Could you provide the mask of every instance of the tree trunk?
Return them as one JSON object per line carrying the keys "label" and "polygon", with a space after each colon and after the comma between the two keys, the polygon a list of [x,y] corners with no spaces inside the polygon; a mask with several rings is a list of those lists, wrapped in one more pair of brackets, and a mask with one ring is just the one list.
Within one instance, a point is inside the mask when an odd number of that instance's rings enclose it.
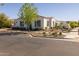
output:
{"label": "tree trunk", "polygon": [[27,25],[27,30],[30,31],[30,25]]}
{"label": "tree trunk", "polygon": [[27,25],[27,30],[30,38],[31,37],[32,37],[30,30],[30,25]]}
{"label": "tree trunk", "polygon": [[31,25],[30,23],[27,27],[27,29],[28,31],[32,30]]}

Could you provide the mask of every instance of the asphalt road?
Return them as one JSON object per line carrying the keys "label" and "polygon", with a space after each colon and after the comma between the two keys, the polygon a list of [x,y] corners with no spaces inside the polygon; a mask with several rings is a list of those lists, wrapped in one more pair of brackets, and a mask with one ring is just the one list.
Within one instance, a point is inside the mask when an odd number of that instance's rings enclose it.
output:
{"label": "asphalt road", "polygon": [[61,40],[55,40],[51,38],[51,41],[50,39],[38,38],[32,38],[26,37],[28,36],[24,34],[20,35],[22,34],[18,35],[6,35],[0,36],[0,55],[5,56],[5,55],[8,56],[8,55],[11,56],[74,56],[72,55],[76,56],[74,55],[78,56],[77,55],[79,56],[79,42],[64,41],[63,40],[65,39]]}

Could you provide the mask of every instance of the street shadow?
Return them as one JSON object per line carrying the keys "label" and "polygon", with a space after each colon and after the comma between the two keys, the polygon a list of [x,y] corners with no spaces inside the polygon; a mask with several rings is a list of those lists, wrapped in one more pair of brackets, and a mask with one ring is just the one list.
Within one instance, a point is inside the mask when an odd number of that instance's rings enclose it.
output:
{"label": "street shadow", "polygon": [[69,40],[74,38],[68,38],[60,37],[62,38],[53,37],[56,39],[68,39]]}
{"label": "street shadow", "polygon": [[0,32],[0,36],[7,35],[16,35],[23,34],[27,34],[23,32]]}

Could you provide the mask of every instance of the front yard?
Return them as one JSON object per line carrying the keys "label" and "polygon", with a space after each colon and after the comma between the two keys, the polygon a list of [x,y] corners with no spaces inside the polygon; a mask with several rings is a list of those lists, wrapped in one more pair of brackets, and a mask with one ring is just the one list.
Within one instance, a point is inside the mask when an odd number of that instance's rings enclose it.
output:
{"label": "front yard", "polygon": [[51,30],[45,31],[44,30],[38,31],[28,31],[30,32],[26,31],[14,30],[7,28],[5,29],[0,29],[0,35],[10,35],[23,34],[27,34],[28,36],[37,37],[41,37],[54,38],[62,38],[66,35],[64,35],[59,31],[61,30],[55,30],[57,29],[50,31]]}

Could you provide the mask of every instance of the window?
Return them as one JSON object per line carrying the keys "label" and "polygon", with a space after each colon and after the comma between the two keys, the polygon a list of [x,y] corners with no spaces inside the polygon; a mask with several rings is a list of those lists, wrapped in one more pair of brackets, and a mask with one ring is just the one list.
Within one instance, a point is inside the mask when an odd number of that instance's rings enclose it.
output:
{"label": "window", "polygon": [[20,26],[24,26],[24,22],[22,21],[20,21]]}
{"label": "window", "polygon": [[36,28],[36,24],[37,24],[35,20],[35,26]]}
{"label": "window", "polygon": [[41,21],[39,19],[37,22],[37,26],[40,27],[41,25]]}
{"label": "window", "polygon": [[41,25],[41,21],[39,20],[37,21],[35,21],[35,27],[40,27]]}

